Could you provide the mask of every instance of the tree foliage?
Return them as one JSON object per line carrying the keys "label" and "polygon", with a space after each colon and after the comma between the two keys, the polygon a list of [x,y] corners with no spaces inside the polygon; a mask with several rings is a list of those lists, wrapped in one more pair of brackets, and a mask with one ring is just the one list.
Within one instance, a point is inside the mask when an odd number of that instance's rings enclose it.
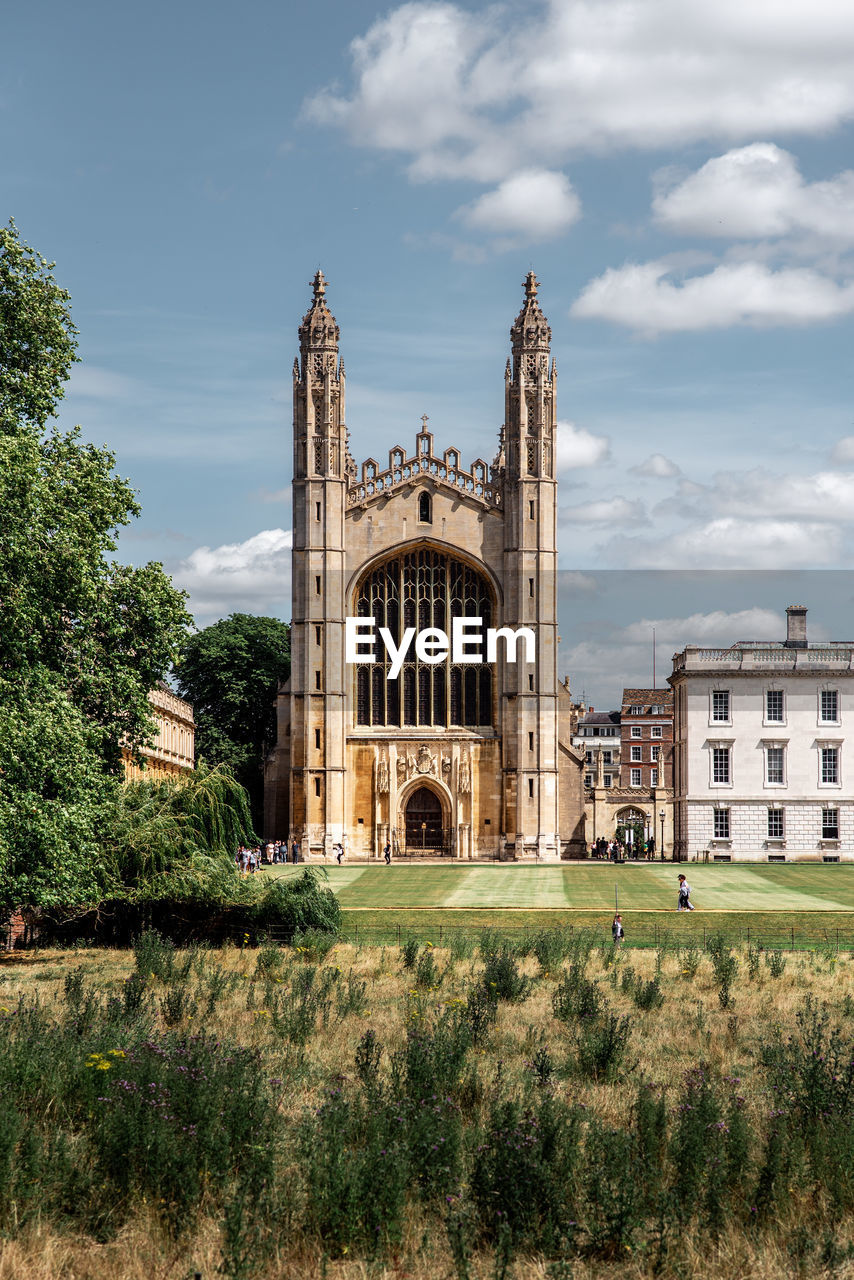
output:
{"label": "tree foliage", "polygon": [[36,666],[24,675],[0,680],[0,904],[53,906],[97,899],[113,883],[102,854],[102,824],[117,786],[104,772],[98,752],[97,733],[59,684],[55,674]]}
{"label": "tree foliage", "polygon": [[106,767],[118,773],[122,741],[134,749],[149,740],[152,726],[146,694],[168,668],[182,642],[188,620],[182,597],[157,563],[124,567],[110,558],[116,547],[115,531],[140,511],[129,483],[113,474],[114,458],[109,451],[85,444],[75,432],[67,434],[0,436],[0,510],[3,519],[0,546],[0,671],[25,673],[38,664],[55,673],[74,704],[100,732],[96,745]]}
{"label": "tree foliage", "polygon": [[55,411],[57,402],[62,398],[72,363],[77,360],[77,331],[71,320],[69,293],[58,286],[51,273],[54,265],[20,241],[14,221],[10,220],[8,226],[0,228],[0,334],[3,338],[0,353],[0,422],[4,431],[41,430]]}
{"label": "tree foliage", "polygon": [[255,840],[246,792],[225,768],[209,769],[202,763],[194,772],[175,779],[152,781],[142,779],[120,789],[115,798],[107,838],[111,872],[124,892],[137,896],[204,897],[225,900],[234,896],[237,875],[233,856],[238,843]]}
{"label": "tree foliage", "polygon": [[117,531],[140,512],[130,483],[115,474],[113,453],[83,442],[78,429],[67,434],[48,427],[76,354],[76,330],[70,319],[69,295],[55,284],[49,263],[19,240],[14,222],[0,230],[0,724],[3,728],[0,762],[0,894],[5,903],[92,900],[105,873],[98,833],[106,819],[111,781],[120,778],[122,743],[136,753],[154,733],[147,694],[179,652],[189,621],[183,598],[157,563],[132,568],[114,562]]}
{"label": "tree foliage", "polygon": [[250,793],[254,820],[260,826],[263,798],[263,757],[275,740],[275,697],[279,684],[288,677],[290,668],[289,627],[277,619],[234,613],[189,637],[175,671],[181,694],[193,703],[196,723],[196,755],[213,764],[227,764]]}

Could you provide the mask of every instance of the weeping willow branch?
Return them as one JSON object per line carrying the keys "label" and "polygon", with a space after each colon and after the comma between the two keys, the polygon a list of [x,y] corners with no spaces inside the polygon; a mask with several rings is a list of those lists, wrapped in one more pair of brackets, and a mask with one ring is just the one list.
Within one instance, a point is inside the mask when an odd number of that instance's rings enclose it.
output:
{"label": "weeping willow branch", "polygon": [[105,840],[116,882],[126,891],[149,894],[157,888],[168,889],[169,895],[184,896],[204,890],[204,896],[233,897],[236,874],[233,858],[238,843],[255,841],[246,791],[225,767],[208,768],[202,765],[192,773],[180,778],[157,781],[139,780],[122,788],[109,821]]}

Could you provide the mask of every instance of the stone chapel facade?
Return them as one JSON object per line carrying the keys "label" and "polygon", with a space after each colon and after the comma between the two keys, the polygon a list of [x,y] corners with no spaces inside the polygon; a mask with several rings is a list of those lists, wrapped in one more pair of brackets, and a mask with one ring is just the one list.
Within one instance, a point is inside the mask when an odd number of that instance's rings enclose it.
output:
{"label": "stone chapel facade", "polygon": [[[345,423],[345,370],[338,351],[339,328],[326,303],[326,281],[319,270],[313,281],[313,301],[299,328],[299,355],[293,364],[294,438],[291,678],[278,695],[278,741],[267,762],[265,820],[267,836],[298,841],[305,855],[329,855],[340,840],[350,856],[379,856],[388,842],[396,854],[555,859],[584,851],[582,757],[569,743],[569,688],[557,681],[555,405],[556,369],[550,358],[551,331],[538,302],[536,276],[527,274],[523,306],[511,330],[512,351],[505,373],[505,421],[493,462],[478,458],[466,466],[459,447],[437,448],[424,418],[412,452],[397,444],[384,462],[371,457],[357,467]],[[536,636],[535,661],[505,662],[502,640],[496,662],[424,661],[410,647],[397,679],[389,679],[388,649],[377,640],[374,662],[345,663],[345,618],[372,619],[399,643],[406,629],[438,628],[451,635],[453,617],[481,618],[484,627],[532,628]]]}

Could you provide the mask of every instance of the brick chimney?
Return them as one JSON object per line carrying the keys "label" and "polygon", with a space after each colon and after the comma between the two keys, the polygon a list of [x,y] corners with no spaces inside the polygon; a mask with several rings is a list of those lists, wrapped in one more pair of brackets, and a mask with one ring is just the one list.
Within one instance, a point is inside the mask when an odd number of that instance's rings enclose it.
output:
{"label": "brick chimney", "polygon": [[799,605],[792,605],[786,608],[787,620],[787,637],[783,645],[788,648],[803,649],[807,648],[806,618],[807,607]]}

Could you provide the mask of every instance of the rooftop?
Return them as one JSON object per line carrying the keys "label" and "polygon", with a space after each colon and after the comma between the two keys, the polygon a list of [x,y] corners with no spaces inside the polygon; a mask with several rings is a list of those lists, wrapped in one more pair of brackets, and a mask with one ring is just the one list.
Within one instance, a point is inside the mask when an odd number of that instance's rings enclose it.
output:
{"label": "rooftop", "polygon": [[580,718],[578,722],[579,727],[593,727],[597,725],[610,725],[615,724],[619,725],[621,720],[621,715],[620,711],[610,711],[608,712],[592,712]]}

